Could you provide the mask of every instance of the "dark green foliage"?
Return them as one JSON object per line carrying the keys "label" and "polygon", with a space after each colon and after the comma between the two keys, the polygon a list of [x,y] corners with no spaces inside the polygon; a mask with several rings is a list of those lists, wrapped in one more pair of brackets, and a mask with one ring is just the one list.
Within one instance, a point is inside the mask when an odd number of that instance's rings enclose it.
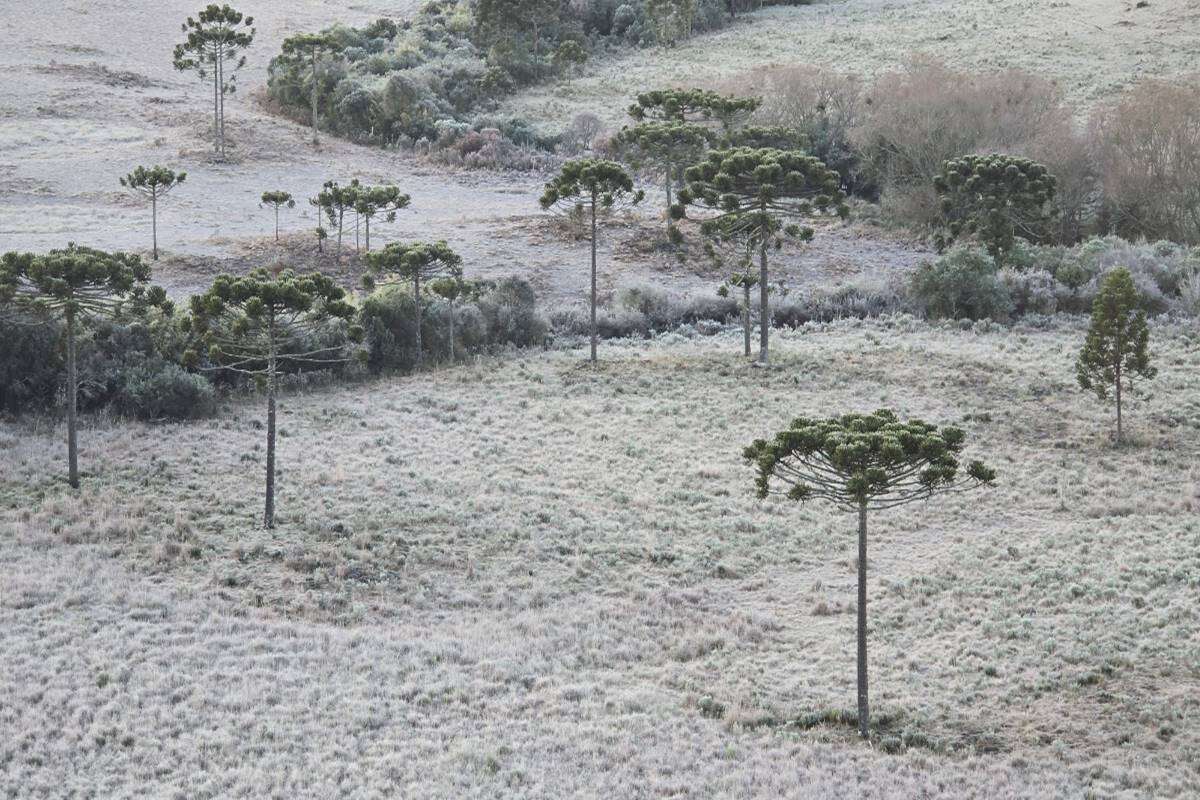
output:
{"label": "dark green foliage", "polygon": [[748,118],[761,104],[761,99],[719,94],[711,90],[699,89],[663,89],[638,94],[635,103],[628,108],[629,115],[637,121],[654,120],[690,123],[717,122],[727,135]]}
{"label": "dark green foliage", "polygon": [[176,364],[165,362],[157,366],[146,365],[132,368],[123,375],[123,384],[112,400],[114,408],[125,416],[146,420],[181,420],[208,417],[215,413],[217,404],[216,393],[212,384],[202,376],[188,372]]}
{"label": "dark green foliage", "polygon": [[[547,325],[537,312],[535,294],[527,282],[519,278],[506,278],[496,282],[461,282],[463,291],[455,302],[454,351],[458,353],[485,352],[508,346],[541,346],[546,339]],[[362,304],[361,317],[368,348],[368,364],[373,372],[412,370],[417,366],[417,307],[409,288],[394,284],[383,286],[368,296]],[[421,341],[425,353],[450,354],[448,304],[425,304],[421,318]],[[432,281],[432,286],[448,279]]]}
{"label": "dark green foliage", "polygon": [[935,426],[919,420],[901,421],[893,411],[884,409],[870,414],[855,413],[826,419],[799,417],[771,439],[757,439],[743,451],[744,459],[756,468],[756,492],[761,499],[776,493],[794,501],[825,500],[841,510],[858,513],[857,681],[858,689],[858,729],[863,738],[869,737],[867,646],[867,512],[883,510],[930,498],[936,494],[963,491],[994,483],[995,471],[976,459],[962,470],[959,459],[967,436],[960,428]]}
{"label": "dark green foliage", "polygon": [[226,157],[226,141],[224,123],[224,97],[236,90],[236,74],[245,64],[245,56],[241,54],[252,43],[255,33],[252,17],[246,17],[228,5],[209,4],[194,17],[188,17],[181,27],[186,36],[185,41],[176,45],[173,54],[174,68],[181,71],[196,71],[201,80],[206,81],[211,77],[213,84],[214,132],[214,148],[219,159]]}
{"label": "dark green foliage", "polygon": [[490,50],[489,61],[504,66],[529,65],[534,72],[541,70],[543,55],[551,50],[547,46],[548,34],[556,33],[561,24],[560,3],[556,0],[478,0],[475,9],[475,39],[482,49]]}
{"label": "dark green foliage", "polygon": [[1081,388],[1092,391],[1102,401],[1107,399],[1111,390],[1114,394],[1117,411],[1117,444],[1122,442],[1122,399],[1125,392],[1132,391],[1134,378],[1152,379],[1158,371],[1151,365],[1148,347],[1149,333],[1145,312],[1139,308],[1139,300],[1130,271],[1119,267],[1106,276],[1092,309],[1091,322],[1085,342],[1076,363],[1077,379]]}
{"label": "dark green foliage", "polygon": [[151,167],[138,166],[128,175],[119,179],[122,186],[149,199],[152,207],[152,256],[156,261],[158,257],[157,238],[157,202],[174,188],[186,180],[186,172],[177,173],[163,166],[157,165]]}
{"label": "dark green foliage", "polygon": [[552,62],[557,72],[569,77],[574,70],[587,62],[588,52],[580,42],[574,39],[569,39],[560,43],[554,52]]}
{"label": "dark green foliage", "polygon": [[[813,231],[798,224],[796,220],[823,214],[847,217],[849,213],[837,174],[817,159],[800,151],[784,151],[767,148],[731,148],[709,152],[705,160],[685,171],[686,185],[672,214],[676,219],[684,217],[688,206],[696,206],[710,213],[702,219],[701,230],[710,241],[746,254],[758,249],[761,322],[759,361],[768,364],[768,332],[770,327],[768,249],[781,246],[784,237],[808,241]],[[745,264],[745,256],[739,256],[734,262]]]}
{"label": "dark green foliage", "polygon": [[1018,237],[1034,242],[1044,238],[1050,217],[1050,205],[1055,193],[1056,180],[1044,166],[1025,158],[993,153],[986,155],[968,155],[945,163],[933,184],[940,198],[941,226],[935,241],[942,250],[957,238],[971,236],[983,244],[998,264],[1003,262]]}
{"label": "dark green foliage", "polygon": [[[78,334],[78,409],[86,412],[109,408],[121,415],[142,419],[191,419],[211,415],[215,410],[215,390],[204,377],[184,372],[175,361],[181,355],[184,338],[175,316],[156,311],[122,316],[117,320],[102,318],[81,325]],[[8,321],[0,314],[0,411],[16,414],[60,409],[64,401],[66,377],[64,326],[58,321],[20,315]]]}
{"label": "dark green foliage", "polygon": [[56,405],[65,370],[64,355],[59,345],[63,331],[60,323],[22,314],[5,315],[0,308],[0,412],[12,414],[52,408]]}
{"label": "dark green foliage", "polygon": [[923,304],[930,318],[968,319],[977,320],[987,318],[995,320],[1005,320],[1012,310],[1012,300],[998,278],[995,261],[982,251],[974,248],[959,246],[935,260],[923,262],[913,276],[911,285],[914,299]]}
{"label": "dark green foliage", "polygon": [[572,160],[565,163],[558,174],[547,184],[539,201],[543,209],[573,209],[591,204],[593,200],[598,208],[611,209],[625,202],[638,203],[644,196],[644,192],[634,190],[632,179],[619,163],[601,159],[588,158]]}
{"label": "dark green foliage", "polygon": [[[929,497],[939,492],[969,488],[994,481],[995,472],[977,460],[970,463],[965,471],[960,470],[959,456],[965,443],[964,431],[951,427],[939,428],[919,420],[901,421],[891,410],[880,410],[870,414],[851,414],[825,419],[798,417],[772,440],[757,440],[744,450],[744,458],[757,468],[756,490],[760,497],[781,493],[793,500],[824,499],[844,510],[857,511],[865,505],[868,510],[878,510]],[[783,490],[776,489],[776,483],[785,485]]]}

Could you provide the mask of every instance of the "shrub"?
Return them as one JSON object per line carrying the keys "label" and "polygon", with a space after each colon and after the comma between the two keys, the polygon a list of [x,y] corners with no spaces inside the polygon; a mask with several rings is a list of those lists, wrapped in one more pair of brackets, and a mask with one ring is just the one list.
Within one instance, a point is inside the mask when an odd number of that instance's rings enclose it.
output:
{"label": "shrub", "polygon": [[54,407],[58,402],[65,369],[60,343],[61,327],[59,323],[21,316],[6,317],[0,314],[0,412],[18,414],[31,409]]}
{"label": "shrub", "polygon": [[1111,230],[1127,238],[1160,238],[1200,245],[1200,89],[1194,81],[1178,83],[1147,79],[1095,114],[1090,127],[1099,161],[1105,208]]}
{"label": "shrub", "polygon": [[780,128],[794,132],[806,142],[806,150],[840,174],[843,186],[848,192],[871,199],[878,198],[878,187],[875,182],[860,173],[857,153],[851,142],[851,133],[860,122],[863,114],[863,88],[857,77],[810,65],[759,68],[729,82],[727,90],[739,95],[760,97],[764,100],[751,119],[752,124]]}
{"label": "shrub", "polygon": [[[1070,124],[1071,112],[1062,104],[1058,87],[1050,81],[1017,70],[977,75],[957,72],[936,61],[916,59],[900,71],[881,76],[866,94],[863,102],[867,111],[851,137],[859,149],[866,178],[882,186],[884,201],[907,222],[924,225],[934,222],[938,209],[932,181],[946,161],[987,148],[1015,154],[1031,154],[1032,145],[1047,131],[1059,131]],[[1052,173],[1058,165],[1046,162]]]}
{"label": "shrub", "polygon": [[1006,319],[1012,310],[1012,300],[998,276],[994,262],[985,251],[959,245],[937,260],[924,262],[913,275],[911,289],[913,297],[924,306],[926,312],[931,318]]}
{"label": "shrub", "polygon": [[476,304],[483,323],[484,345],[492,348],[508,345],[520,347],[544,345],[548,329],[547,323],[537,310],[536,296],[529,282],[516,276],[498,280],[491,289],[482,295]]}
{"label": "shrub", "polygon": [[[459,301],[454,307],[456,348],[457,353],[489,351],[508,346],[524,347],[544,345],[548,326],[537,310],[535,293],[527,281],[516,277],[502,279],[487,286],[474,302]],[[367,366],[375,373],[392,370],[409,371],[418,364],[416,331],[417,309],[408,286],[387,285],[374,292],[364,300],[361,310],[361,321],[367,345]],[[440,358],[450,354],[448,317],[449,304],[440,299],[426,299],[421,316],[421,338],[425,353]]]}
{"label": "shrub", "polygon": [[201,418],[213,415],[217,407],[216,392],[212,384],[202,376],[187,372],[178,365],[169,361],[132,367],[123,374],[121,384],[113,398],[113,408],[122,415],[143,420],[180,420]]}

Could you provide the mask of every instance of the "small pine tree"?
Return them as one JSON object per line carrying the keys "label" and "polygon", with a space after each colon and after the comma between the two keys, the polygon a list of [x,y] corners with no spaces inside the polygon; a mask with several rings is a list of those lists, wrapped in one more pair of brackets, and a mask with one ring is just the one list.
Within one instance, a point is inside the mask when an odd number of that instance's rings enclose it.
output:
{"label": "small pine tree", "polygon": [[404,243],[392,242],[377,252],[367,254],[366,261],[370,272],[363,277],[366,288],[373,289],[377,282],[400,280],[411,281],[416,311],[416,354],[418,366],[423,362],[422,323],[422,282],[448,275],[452,278],[461,278],[461,258],[443,241],[432,243]]}
{"label": "small pine tree", "polygon": [[1099,400],[1104,401],[1113,391],[1116,408],[1116,444],[1121,445],[1123,438],[1122,415],[1123,393],[1133,391],[1133,379],[1137,377],[1148,380],[1154,378],[1158,370],[1151,365],[1148,347],[1149,333],[1145,312],[1139,309],[1139,297],[1128,268],[1113,269],[1105,278],[1100,291],[1093,303],[1090,326],[1076,364],[1078,382],[1081,388],[1093,391]]}
{"label": "small pine tree", "polygon": [[611,211],[620,206],[638,204],[644,197],[644,191],[634,189],[633,180],[619,164],[608,160],[587,158],[567,161],[557,175],[545,185],[545,190],[539,201],[543,209],[555,209],[586,216],[590,222],[591,281],[590,288],[590,361],[596,364],[598,335],[597,320],[597,218],[600,210]]}
{"label": "small pine tree", "polygon": [[985,155],[969,155],[945,162],[942,171],[934,180],[935,189],[941,199],[941,223],[935,241],[941,251],[961,236],[973,236],[985,246],[998,266],[1004,262],[1018,237],[1035,241],[1043,235],[1051,215],[1049,207],[1056,190],[1056,180],[1043,165],[1025,158],[993,153]]}
{"label": "small pine tree", "polygon": [[129,174],[119,179],[121,186],[150,199],[152,209],[152,259],[158,261],[157,234],[157,206],[159,200],[186,179],[186,172],[177,172],[162,166],[156,165],[151,167],[138,166]]}
{"label": "small pine tree", "polygon": [[392,185],[370,186],[360,186],[357,181],[352,181],[351,188],[353,195],[353,207],[356,213],[365,222],[365,250],[370,252],[370,221],[378,214],[383,214],[383,219],[387,222],[395,222],[396,212],[405,208],[410,204],[410,196],[401,192],[397,186]]}
{"label": "small pine tree", "polygon": [[246,17],[228,5],[209,4],[194,17],[188,17],[181,27],[186,36],[185,41],[176,45],[173,54],[173,66],[180,71],[195,70],[201,80],[207,80],[210,74],[213,82],[214,122],[214,149],[219,161],[226,158],[224,98],[236,90],[236,74],[246,63],[245,55],[238,55],[250,46],[255,36],[252,17]]}
{"label": "small pine tree", "polygon": [[275,241],[279,242],[279,212],[281,207],[294,208],[295,202],[291,194],[283,191],[266,191],[261,196],[261,205],[273,207],[274,213],[274,231]]}
{"label": "small pine tree", "polygon": [[[267,435],[264,527],[275,527],[276,402],[280,372],[288,364],[339,364],[351,359],[343,343],[327,346],[311,344],[323,328],[335,320],[353,320],[355,310],[344,298],[346,292],[331,279],[317,272],[299,276],[291,270],[271,271],[259,269],[242,276],[224,274],[217,276],[208,292],[191,297],[192,325],[199,341],[207,346],[208,369],[229,371],[248,376],[265,389],[267,396]],[[202,360],[198,353],[190,350],[185,360],[194,366]],[[360,330],[351,328],[351,339],[359,338]]]}
{"label": "small pine tree", "polygon": [[148,286],[150,271],[137,255],[106,252],[71,244],[66,249],[52,250],[43,255],[11,252],[0,257],[0,306],[64,320],[67,362],[68,480],[72,488],[79,488],[77,432],[77,402],[79,385],[76,362],[77,342],[81,324],[87,320],[118,315],[124,304],[160,306],[168,312],[171,307],[162,288]]}
{"label": "small pine tree", "polygon": [[448,305],[448,327],[450,358],[452,362],[456,359],[455,324],[455,302],[471,292],[471,286],[458,274],[452,274],[448,276],[435,279],[428,284],[428,288],[431,293],[446,300]]}
{"label": "small pine tree", "polygon": [[718,296],[727,297],[732,289],[740,292],[742,297],[740,302],[743,322],[744,346],[744,355],[749,358],[752,353],[752,314],[751,291],[758,281],[758,276],[751,271],[733,272],[718,289]]}
{"label": "small pine tree", "polygon": [[[757,440],[744,450],[744,458],[757,469],[756,490],[760,498],[779,493],[794,501],[827,500],[841,510],[858,513],[857,683],[859,732],[865,739],[869,734],[867,650],[867,513],[930,499],[933,495],[962,491],[993,483],[995,471],[975,460],[962,475],[958,458],[966,436],[961,429],[935,426],[916,420],[901,422],[895,413],[887,409],[868,414],[852,414],[826,419],[798,418],[771,440]],[[774,487],[780,483],[787,487],[780,491]]]}

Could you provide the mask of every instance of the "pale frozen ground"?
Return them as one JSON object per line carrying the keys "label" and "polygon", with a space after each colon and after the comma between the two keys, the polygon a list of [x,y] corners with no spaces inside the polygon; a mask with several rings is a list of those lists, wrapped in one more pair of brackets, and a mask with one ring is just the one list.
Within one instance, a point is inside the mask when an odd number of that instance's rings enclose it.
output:
{"label": "pale frozen ground", "polygon": [[[235,96],[227,104],[235,163],[220,165],[209,162],[207,85],[171,68],[171,48],[180,37],[179,22],[197,6],[189,2],[80,2],[41,5],[35,13],[18,15],[0,10],[0,250],[57,248],[73,240],[99,247],[144,250],[149,240],[149,209],[121,189],[117,179],[139,163],[163,163],[189,172],[188,181],[162,203],[159,243],[170,256],[158,278],[177,294],[200,290],[215,268],[246,268],[254,257],[272,261],[278,254],[263,237],[270,231],[271,215],[257,205],[262,190],[283,188],[297,196],[299,207],[282,213],[283,227],[296,244],[286,254],[311,246],[315,215],[306,201],[329,178],[396,181],[414,198],[394,225],[377,225],[373,237],[378,244],[397,238],[446,238],[465,256],[468,273],[488,277],[518,273],[530,277],[548,303],[581,297],[586,285],[585,247],[549,234],[536,202],[545,176],[519,173],[453,172],[402,155],[327,138],[314,150],[307,128],[266,114],[254,99],[265,87],[266,65],[285,35],[341,22],[359,24],[384,14],[404,14],[416,4],[372,0],[347,7],[322,0],[241,6],[255,16],[259,32]],[[925,254],[921,247],[868,229],[832,228],[802,253],[782,257],[779,274],[793,284],[838,282],[848,274],[909,269]],[[679,293],[712,291],[714,280],[699,259],[681,267],[670,254],[638,249],[660,208],[654,191],[642,215],[647,226],[619,227],[603,240],[601,285],[607,291],[625,283],[654,282]],[[633,57],[647,73],[646,59],[662,58],[667,65],[680,52],[654,50],[597,62],[602,75]],[[625,82],[614,101],[621,110],[642,84]],[[608,78],[577,80],[573,93],[602,80],[610,94],[617,90]],[[566,111],[548,120],[561,127],[571,119]],[[836,16],[849,11],[833,5],[825,10]]]}
{"label": "pale frozen ground", "polygon": [[557,120],[585,110],[620,124],[629,94],[639,88],[716,82],[760,66],[801,63],[820,65],[868,78],[901,66],[916,53],[935,58],[962,69],[985,71],[1020,68],[1058,81],[1068,99],[1082,112],[1143,77],[1168,77],[1195,72],[1200,64],[1200,3],[1195,0],[1153,0],[1140,9],[1134,0],[834,0],[801,7],[776,7],[744,17],[738,24],[673,47],[626,51],[588,65],[585,75],[569,82],[521,93],[504,107],[535,120]]}
{"label": "pale frozen ground", "polygon": [[[776,336],[777,369],[753,370],[738,357],[738,332],[707,339],[604,343],[600,370],[582,368],[580,350],[508,356],[426,374],[287,396],[282,402],[280,528],[260,530],[261,402],[233,402],[212,422],[160,426],[87,420],[82,435],[85,483],[77,500],[62,486],[62,426],[33,421],[0,429],[7,467],[0,483],[0,797],[204,797],[672,797],[1187,798],[1200,791],[1200,643],[1196,601],[1199,564],[1200,351],[1193,331],[1156,327],[1152,339],[1162,373],[1128,417],[1134,445],[1115,451],[1108,442],[1112,414],[1074,388],[1071,364],[1083,332],[1079,321],[1059,321],[1052,330],[935,328],[904,319],[816,326]],[[740,447],[797,416],[883,406],[969,430],[969,457],[984,457],[1000,472],[996,488],[877,515],[871,520],[871,659],[876,713],[899,716],[885,735],[914,734],[930,740],[896,756],[860,744],[847,728],[767,726],[853,704],[854,520],[823,507],[756,501]],[[726,706],[722,720],[700,713],[704,697]]]}

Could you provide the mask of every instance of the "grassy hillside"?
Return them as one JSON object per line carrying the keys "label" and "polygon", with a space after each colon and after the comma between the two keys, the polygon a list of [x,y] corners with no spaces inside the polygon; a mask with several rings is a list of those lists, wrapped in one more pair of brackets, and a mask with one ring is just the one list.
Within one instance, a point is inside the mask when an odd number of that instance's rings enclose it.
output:
{"label": "grassy hillside", "polygon": [[[738,336],[604,345],[599,371],[581,369],[578,351],[498,359],[410,378],[290,396],[282,403],[280,528],[260,530],[261,403],[237,402],[216,420],[183,427],[95,423],[82,433],[85,488],[76,500],[61,490],[61,430],[34,422],[0,428],[7,466],[0,478],[0,698],[0,796],[57,797],[69,790],[196,797],[333,796],[1020,797],[1181,797],[1200,790],[1200,646],[1196,641],[1200,535],[1195,454],[1200,446],[1195,335],[1162,327],[1153,332],[1162,373],[1130,417],[1136,445],[1117,452],[1107,442],[1111,414],[1074,388],[1071,362],[1083,332],[1069,321],[1052,330],[968,330],[891,320],[809,328],[779,336],[778,369],[754,370],[737,358]],[[755,501],[739,448],[796,416],[883,406],[969,430],[969,457],[985,457],[1001,472],[996,489],[876,516],[870,568],[872,695],[883,725],[874,750],[860,745],[848,726],[809,723],[853,706],[853,520],[822,507]]]}
{"label": "grassy hillside", "polygon": [[879,0],[835,0],[808,6],[770,8],[745,17],[724,31],[695,37],[673,48],[625,50],[589,61],[584,76],[567,83],[525,91],[507,103],[503,109],[547,126],[564,125],[576,114],[587,110],[613,123],[625,122],[624,111],[634,93],[658,86],[712,84],[756,67],[774,64],[816,64],[869,78],[900,66],[916,54],[934,57],[960,69],[987,71],[1017,67],[1060,82],[1067,97],[1083,111],[1142,77],[1192,73],[1200,61],[1200,8],[1186,0],[1156,0],[1142,9],[1122,0],[1044,2],[1040,0],[926,0],[906,2]]}

